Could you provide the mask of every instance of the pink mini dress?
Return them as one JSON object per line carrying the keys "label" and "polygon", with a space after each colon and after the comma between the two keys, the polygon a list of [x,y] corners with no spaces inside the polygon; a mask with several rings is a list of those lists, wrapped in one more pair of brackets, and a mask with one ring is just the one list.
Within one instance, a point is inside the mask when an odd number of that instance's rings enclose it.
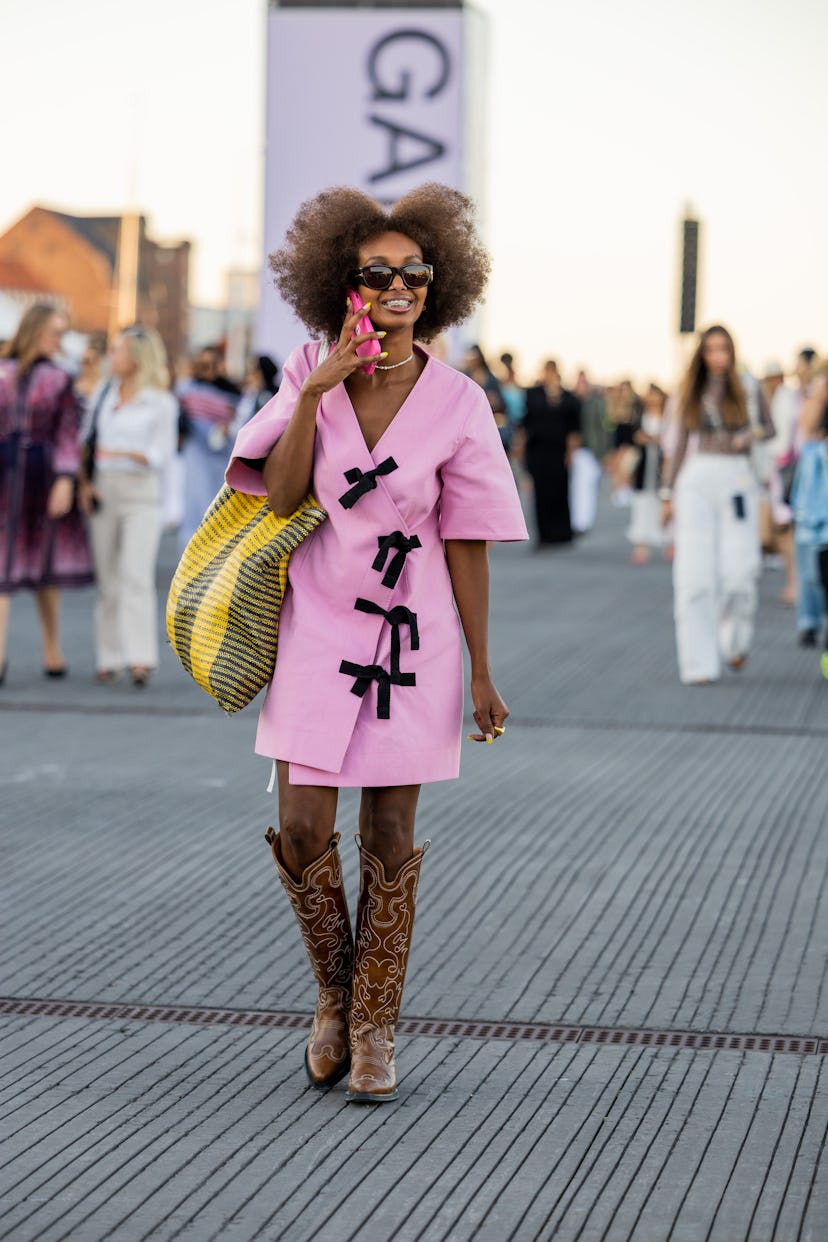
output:
{"label": "pink mini dress", "polygon": [[[380,787],[426,783],[458,777],[464,698],[461,635],[443,544],[444,540],[524,541],[527,533],[515,484],[487,399],[478,384],[430,356],[414,388],[371,453],[343,383],[323,396],[318,409],[312,490],[329,517],[292,555],[280,621],[277,665],[259,716],[256,753],[288,762],[291,784],[345,787]],[[320,345],[311,342],[295,350],[285,363],[280,391],[238,433],[226,477],[232,488],[263,496],[262,464],[289,422],[303,382],[316,365]]]}

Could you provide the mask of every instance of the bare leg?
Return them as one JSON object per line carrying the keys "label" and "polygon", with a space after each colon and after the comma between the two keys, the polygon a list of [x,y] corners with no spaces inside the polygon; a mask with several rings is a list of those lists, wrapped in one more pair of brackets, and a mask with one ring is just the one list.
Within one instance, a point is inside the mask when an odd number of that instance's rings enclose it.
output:
{"label": "bare leg", "polygon": [[0,594],[0,672],[4,669],[6,660],[8,629],[9,623],[11,599],[10,595],[6,594]]}
{"label": "bare leg", "polygon": [[48,587],[37,591],[37,604],[42,632],[44,669],[61,669],[65,663],[60,641],[59,629],[61,594],[57,587]]}
{"label": "bare leg", "polygon": [[393,880],[402,865],[412,857],[414,852],[414,831],[416,811],[420,789],[419,785],[363,789],[359,821],[360,831],[365,849],[382,862],[388,881]]}
{"label": "bare leg", "polygon": [[277,760],[279,803],[280,839],[283,863],[293,879],[299,881],[306,868],[327,850],[334,832],[338,797],[338,788],[293,785],[289,784],[289,763]]}
{"label": "bare leg", "polygon": [[[287,762],[277,761],[282,852],[286,867],[297,880],[305,868],[325,851],[334,832],[338,795],[337,788],[289,785]],[[363,789],[359,825],[365,848],[382,862],[388,878],[392,879],[402,865],[412,857],[415,819],[420,785]]]}
{"label": "bare leg", "polygon": [[786,577],[784,585],[779,597],[782,603],[795,604],[797,599],[796,567],[793,526],[791,525],[777,532],[777,545],[784,561]]}

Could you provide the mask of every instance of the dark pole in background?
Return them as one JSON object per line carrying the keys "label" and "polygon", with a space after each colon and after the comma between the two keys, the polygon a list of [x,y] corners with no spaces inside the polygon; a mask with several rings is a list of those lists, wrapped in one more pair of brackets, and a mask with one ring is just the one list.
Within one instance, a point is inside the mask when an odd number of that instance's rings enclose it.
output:
{"label": "dark pole in background", "polygon": [[679,316],[679,333],[682,335],[695,333],[696,323],[700,230],[699,220],[692,215],[688,208],[682,221],[682,259]]}

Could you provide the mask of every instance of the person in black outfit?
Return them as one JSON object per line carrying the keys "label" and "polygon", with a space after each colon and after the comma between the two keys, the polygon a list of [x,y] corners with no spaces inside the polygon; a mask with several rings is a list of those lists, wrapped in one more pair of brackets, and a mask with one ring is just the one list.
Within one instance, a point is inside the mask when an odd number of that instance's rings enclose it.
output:
{"label": "person in black outfit", "polygon": [[526,391],[526,412],[523,424],[525,432],[525,468],[532,478],[534,487],[538,547],[571,543],[573,538],[569,506],[569,467],[572,453],[581,443],[581,419],[580,402],[573,393],[563,388],[556,363],[551,360],[545,364],[543,382]]}

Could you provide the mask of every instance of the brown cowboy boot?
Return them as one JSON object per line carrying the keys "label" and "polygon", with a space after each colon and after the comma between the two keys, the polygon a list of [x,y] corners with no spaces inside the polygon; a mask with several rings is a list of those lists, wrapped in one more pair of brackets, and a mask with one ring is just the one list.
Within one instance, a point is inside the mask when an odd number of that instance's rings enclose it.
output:
{"label": "brown cowboy boot", "polygon": [[348,1031],[353,965],[353,941],[337,846],[340,836],[334,835],[326,852],[306,868],[299,882],[294,881],[283,864],[279,836],[271,826],[266,833],[281,880],[293,907],[319,988],[319,995],[305,1056],[306,1073],[313,1086],[323,1088],[338,1082],[348,1070],[350,1061]]}
{"label": "brown cowboy boot", "polygon": [[394,1030],[399,1014],[414,921],[417,887],[422,859],[431,842],[426,841],[400,869],[392,881],[387,881],[383,864],[366,850],[357,835],[361,858],[361,886],[357,923],[350,1032],[351,1070],[346,1099],[358,1102],[386,1102],[398,1097],[394,1053]]}

